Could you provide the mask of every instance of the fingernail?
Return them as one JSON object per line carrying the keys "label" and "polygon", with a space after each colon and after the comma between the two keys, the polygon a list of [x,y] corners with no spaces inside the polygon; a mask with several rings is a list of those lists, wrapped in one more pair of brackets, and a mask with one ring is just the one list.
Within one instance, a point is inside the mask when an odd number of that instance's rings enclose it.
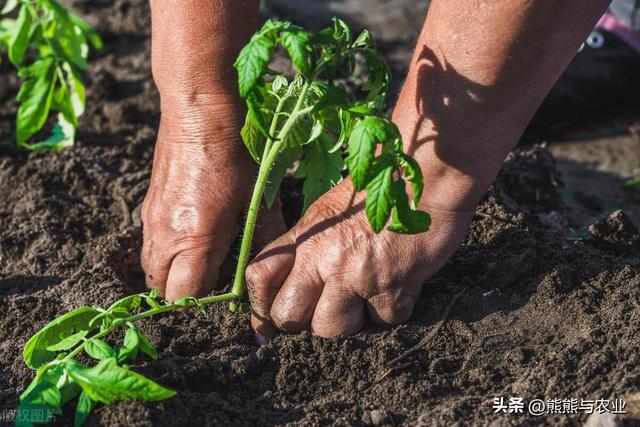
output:
{"label": "fingernail", "polygon": [[254,332],[254,336],[255,340],[258,345],[264,345],[268,344],[269,340],[268,338],[258,332]]}

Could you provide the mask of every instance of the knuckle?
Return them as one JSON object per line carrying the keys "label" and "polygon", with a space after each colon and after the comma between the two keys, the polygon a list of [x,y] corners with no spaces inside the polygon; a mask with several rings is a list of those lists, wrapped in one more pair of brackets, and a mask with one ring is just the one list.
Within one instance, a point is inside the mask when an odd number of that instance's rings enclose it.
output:
{"label": "knuckle", "polygon": [[307,322],[299,319],[294,318],[291,313],[286,310],[279,309],[274,307],[271,311],[270,316],[273,324],[279,329],[285,332],[292,333],[297,333],[302,331],[308,329]]}
{"label": "knuckle", "polygon": [[265,277],[265,269],[262,263],[253,263],[249,264],[245,272],[245,279],[249,288],[256,288],[260,286],[263,282],[263,278]]}
{"label": "knuckle", "polygon": [[401,291],[397,292],[388,291],[379,294],[373,297],[368,300],[369,306],[369,311],[372,315],[371,317],[374,323],[385,325],[396,325],[406,322],[411,317],[416,301],[416,296]]}

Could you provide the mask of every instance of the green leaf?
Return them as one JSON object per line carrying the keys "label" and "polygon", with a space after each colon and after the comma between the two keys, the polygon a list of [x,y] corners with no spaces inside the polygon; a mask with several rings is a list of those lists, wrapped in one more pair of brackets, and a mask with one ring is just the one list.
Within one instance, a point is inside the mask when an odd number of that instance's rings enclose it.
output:
{"label": "green leaf", "polygon": [[138,348],[140,344],[140,341],[137,329],[134,327],[130,327],[126,332],[124,340],[123,347],[118,349],[116,359],[118,363],[122,363],[126,361],[132,361],[137,357],[138,353]]}
{"label": "green leaf", "polygon": [[364,57],[368,72],[367,81],[362,87],[362,90],[368,92],[367,99],[371,107],[378,109],[382,108],[386,100],[390,86],[391,80],[391,76],[389,68],[383,56],[377,50],[369,48],[356,48],[351,51],[351,54],[359,53]]}
{"label": "green leaf", "polygon": [[66,366],[71,377],[91,399],[107,404],[111,404],[117,401],[139,399],[139,400],[156,401],[166,399],[175,395],[175,391],[164,388],[148,378],[124,368],[118,366],[115,359],[111,358],[101,361],[95,367],[87,368],[74,361],[68,361]]}
{"label": "green leaf", "polygon": [[310,143],[318,139],[320,136],[323,130],[323,125],[321,121],[320,120],[316,120],[313,125],[308,139],[307,140],[304,144],[305,145]]}
{"label": "green leaf", "polygon": [[74,427],[78,427],[82,425],[86,420],[91,412],[94,402],[89,395],[85,392],[83,390],[79,397],[74,418]]}
{"label": "green leaf", "polygon": [[393,212],[392,222],[387,228],[393,232],[407,234],[414,234],[428,231],[431,223],[431,219],[428,213],[423,211],[415,210],[410,206],[405,186],[404,180],[400,179],[393,184],[392,193],[395,208]]}
{"label": "green leaf", "polygon": [[67,337],[61,341],[53,345],[47,346],[48,351],[56,352],[70,349],[83,340],[83,338],[87,335],[88,331],[86,330],[81,331]]}
{"label": "green leaf", "polygon": [[71,94],[66,86],[61,85],[54,90],[54,94],[52,100],[51,109],[58,111],[64,116],[65,120],[74,126],[77,126],[77,117],[71,99]]}
{"label": "green leaf", "polygon": [[366,117],[355,124],[349,137],[348,146],[348,150],[349,154],[346,160],[353,183],[356,190],[362,190],[367,184],[373,162],[376,144],[385,141],[387,137],[385,120],[375,117]]}
{"label": "green leaf", "polygon": [[364,105],[355,105],[357,106],[350,107],[348,110],[349,112],[357,114],[363,116],[374,116],[378,114],[378,111],[368,106]]}
{"label": "green leaf", "polygon": [[248,108],[248,114],[252,116],[255,125],[262,134],[266,137],[270,137],[268,128],[264,117],[259,107],[260,103],[254,91],[248,95],[246,100],[246,104]]}
{"label": "green leaf", "polygon": [[156,308],[160,306],[156,299],[159,295],[160,294],[160,290],[156,288],[153,288],[148,294],[144,296],[146,302],[148,306],[152,308]]}
{"label": "green leaf", "polygon": [[53,418],[53,414],[62,414],[61,405],[62,397],[60,392],[54,384],[46,380],[43,380],[33,387],[28,395],[21,399],[17,411],[16,426],[31,426],[36,423],[52,422]]}
{"label": "green leaf", "polygon": [[90,356],[98,360],[103,360],[115,357],[116,354],[114,350],[109,344],[102,340],[96,338],[92,338],[87,341],[84,347],[84,351]]}
{"label": "green leaf", "polygon": [[73,64],[82,70],[86,68],[87,64],[88,50],[86,39],[80,28],[76,26],[72,23],[68,12],[63,7],[52,0],[50,0],[52,5],[56,5],[54,9],[56,10],[56,20],[55,35],[50,40],[58,54],[62,58]]}
{"label": "green leaf", "polygon": [[148,339],[145,335],[138,331],[139,345],[139,349],[153,359],[157,359],[158,356],[157,351],[153,345]]}
{"label": "green leaf", "polygon": [[393,205],[392,194],[391,196],[392,187],[393,167],[389,166],[382,169],[366,186],[367,195],[365,201],[365,212],[373,230],[377,233],[383,229],[389,219]]}
{"label": "green leaf", "polygon": [[277,34],[282,24],[275,24],[274,21],[267,21],[260,32],[254,35],[249,42],[240,52],[234,64],[238,74],[238,81],[240,96],[245,99],[265,72],[273,51],[277,42]]}
{"label": "green leaf", "polygon": [[23,355],[25,362],[30,368],[35,369],[47,363],[55,358],[55,352],[47,350],[47,347],[55,345],[78,331],[88,330],[91,319],[101,313],[95,309],[90,307],[80,307],[52,321],[44,327],[29,340],[26,344],[23,351]]}
{"label": "green leaf", "polygon": [[372,36],[370,32],[366,29],[364,29],[357,37],[355,41],[353,42],[352,47],[363,47],[374,48],[375,46],[375,41]]}
{"label": "green leaf", "polygon": [[127,312],[137,308],[141,307],[142,297],[140,294],[133,294],[125,297],[113,303],[107,310],[112,311],[118,308],[124,308]]}
{"label": "green leaf", "polygon": [[7,0],[4,6],[0,12],[0,14],[7,14],[11,12],[16,8],[18,4],[18,0]]}
{"label": "green leaf", "polygon": [[304,201],[303,212],[319,197],[342,180],[341,172],[344,167],[344,162],[339,152],[329,152],[334,142],[330,138],[323,134],[319,139],[306,146],[304,157],[296,172],[296,178],[304,178],[303,189]]}
{"label": "green leaf", "polygon": [[23,61],[25,52],[28,46],[30,30],[31,30],[31,19],[26,5],[23,5],[20,9],[20,11],[16,21],[12,29],[13,31],[9,40],[8,53],[9,60],[18,67],[21,67]]}
{"label": "green leaf", "polygon": [[338,86],[328,86],[324,94],[317,102],[314,106],[312,111],[315,112],[328,108],[335,107],[340,107],[349,105],[351,101],[345,90]]}
{"label": "green leaf", "polygon": [[412,187],[413,193],[413,204],[417,205],[421,198],[424,186],[423,174],[419,165],[415,159],[408,155],[402,154],[400,162],[404,170],[404,175],[407,179]]}
{"label": "green leaf", "polygon": [[85,86],[79,74],[68,63],[64,63],[62,67],[67,77],[66,81],[69,88],[70,98],[73,109],[76,116],[77,117],[81,116],[85,110],[86,98],[86,93]]}
{"label": "green leaf", "polygon": [[52,102],[56,80],[55,67],[55,58],[51,57],[46,57],[37,61],[27,68],[21,69],[20,75],[28,79],[22,84],[17,97],[20,103],[17,115],[17,130],[16,134],[18,143],[22,145],[26,143],[28,139],[41,129],[47,119]]}
{"label": "green leaf", "polygon": [[266,141],[265,135],[261,131],[259,128],[254,115],[248,112],[245,119],[245,123],[241,131],[241,136],[246,147],[254,160],[259,164],[260,164],[264,150]]}
{"label": "green leaf", "polygon": [[310,77],[312,56],[313,52],[310,42],[311,38],[310,34],[299,27],[294,25],[289,25],[282,30],[281,39],[282,46],[286,49],[290,56],[293,64],[297,69],[299,73],[306,77]]}
{"label": "green leaf", "polygon": [[352,33],[350,28],[348,24],[342,20],[336,17],[333,17],[334,31],[333,35],[335,40],[345,45],[351,44],[352,39]]}
{"label": "green leaf", "polygon": [[69,15],[70,19],[81,31],[84,35],[89,41],[96,50],[100,50],[103,48],[103,44],[102,40],[96,31],[85,20],[74,14],[70,13]]}
{"label": "green leaf", "polygon": [[74,144],[76,127],[67,121],[61,113],[58,116],[58,123],[53,128],[50,136],[46,140],[36,143],[24,143],[21,145],[34,151],[52,150],[57,151],[70,147]]}

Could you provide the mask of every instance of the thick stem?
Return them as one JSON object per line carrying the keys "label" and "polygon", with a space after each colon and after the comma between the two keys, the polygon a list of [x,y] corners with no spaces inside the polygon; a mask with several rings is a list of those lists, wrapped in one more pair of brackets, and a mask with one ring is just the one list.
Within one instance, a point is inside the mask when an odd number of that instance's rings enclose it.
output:
{"label": "thick stem", "polygon": [[[237,265],[231,293],[240,298],[244,291],[244,281],[245,271],[248,264],[255,227],[260,204],[271,170],[285,138],[295,123],[302,115],[304,102],[306,98],[310,83],[306,81],[301,90],[300,95],[292,112],[279,133],[275,142],[268,143],[265,149],[254,189],[248,211]],[[271,127],[275,129],[274,123],[277,119],[278,115],[274,114]]]}

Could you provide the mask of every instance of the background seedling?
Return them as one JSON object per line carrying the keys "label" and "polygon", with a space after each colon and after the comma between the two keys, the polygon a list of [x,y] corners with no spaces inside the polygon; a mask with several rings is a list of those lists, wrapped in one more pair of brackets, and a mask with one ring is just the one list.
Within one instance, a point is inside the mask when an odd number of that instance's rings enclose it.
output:
{"label": "background seedling", "polygon": [[[5,16],[17,10],[17,19],[4,18],[0,22],[0,50],[6,51],[8,58],[18,70],[18,75],[24,79],[17,96],[19,103],[16,121],[16,139],[19,146],[34,150],[52,149],[59,150],[73,145],[79,115],[83,114],[85,107],[85,86],[80,73],[87,67],[87,59],[90,46],[100,50],[103,44],[100,38],[87,22],[67,10],[55,0],[8,0],[0,13]],[[57,122],[49,137],[41,142],[29,142],[44,126],[52,113],[57,113]]]}
{"label": "background seedling", "polygon": [[[416,209],[423,189],[422,173],[416,161],[404,152],[400,134],[396,126],[383,116],[382,110],[389,88],[389,71],[368,30],[353,38],[349,26],[335,18],[332,26],[313,35],[288,22],[267,21],[240,53],[236,63],[240,94],[246,101],[249,110],[241,135],[251,155],[260,166],[247,216],[235,278],[230,292],[203,298],[186,297],[172,303],[158,299],[158,291],[127,296],[107,308],[81,307],[52,321],[29,340],[24,349],[24,360],[29,367],[36,370],[36,376],[20,398],[20,410],[27,412],[34,408],[44,411],[49,415],[60,414],[63,405],[77,398],[75,424],[82,424],[96,402],[109,403],[127,399],[159,400],[174,396],[174,392],[130,370],[126,365],[142,353],[155,359],[157,352],[135,323],[139,320],[183,307],[203,307],[213,302],[230,301],[235,306],[244,293],[244,275],[248,263],[257,215],[261,203],[271,207],[287,170],[297,164],[296,177],[303,179],[304,209],[343,178],[343,172],[348,172],[356,190],[366,190],[365,211],[373,230],[378,233],[386,227],[393,232],[414,233],[427,231],[430,224],[429,214]],[[267,67],[278,44],[287,51],[297,72],[291,81]],[[339,82],[352,78],[359,60],[364,62],[367,72],[366,82],[355,89],[361,100],[349,94]],[[118,328],[126,328],[124,339],[120,346],[112,346],[103,340]],[[82,353],[98,362],[90,368],[76,359]],[[21,420],[18,425],[32,425],[32,420]],[[411,198],[407,192],[407,182],[412,190]]]}

